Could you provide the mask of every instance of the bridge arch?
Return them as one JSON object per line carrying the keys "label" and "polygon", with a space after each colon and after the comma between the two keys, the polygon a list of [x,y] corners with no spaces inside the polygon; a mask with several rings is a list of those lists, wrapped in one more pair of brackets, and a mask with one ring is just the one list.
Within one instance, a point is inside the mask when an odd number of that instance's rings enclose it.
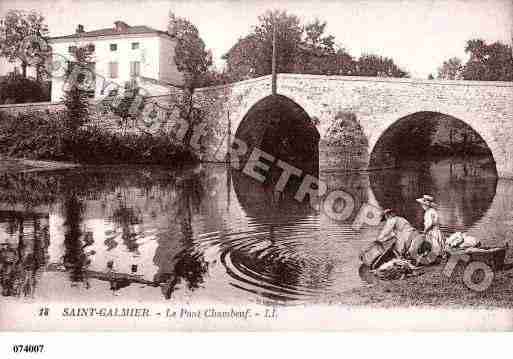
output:
{"label": "bridge arch", "polygon": [[[456,114],[452,111],[445,112],[431,109],[429,110],[409,111],[393,118],[389,115],[377,126],[371,129],[365,129],[369,139],[369,168],[382,167],[381,161],[393,160],[396,156],[401,154],[394,153],[394,142],[402,150],[406,148],[417,148],[422,155],[428,144],[427,140],[433,141],[433,138],[427,138],[434,135],[434,142],[443,142],[443,136],[447,140],[450,135],[450,128],[468,132],[473,144],[482,147],[483,151],[478,154],[489,156],[496,171],[500,171],[500,161],[502,153],[500,146],[485,125],[478,121],[467,119],[468,114]],[[434,128],[435,124],[440,124],[442,128]],[[411,151],[405,155],[411,155]]]}
{"label": "bridge arch", "polygon": [[255,148],[262,150],[285,162],[313,175],[318,175],[318,162],[319,154],[318,145],[320,136],[314,121],[302,107],[288,97],[281,95],[269,95],[255,102],[243,116],[235,132],[235,137],[245,143],[249,149],[248,154]]}
{"label": "bridge arch", "polygon": [[[411,113],[398,119],[388,126],[374,142],[370,155],[369,168],[384,170],[368,172],[373,202],[383,208],[393,208],[404,215],[410,222],[421,228],[423,224],[423,214],[415,199],[426,193],[436,196],[442,216],[442,228],[448,232],[463,231],[471,227],[483,217],[491,206],[496,194],[498,170],[492,147],[478,131],[467,122],[453,116],[437,112],[422,111]],[[386,169],[387,166],[400,167],[400,171]]]}

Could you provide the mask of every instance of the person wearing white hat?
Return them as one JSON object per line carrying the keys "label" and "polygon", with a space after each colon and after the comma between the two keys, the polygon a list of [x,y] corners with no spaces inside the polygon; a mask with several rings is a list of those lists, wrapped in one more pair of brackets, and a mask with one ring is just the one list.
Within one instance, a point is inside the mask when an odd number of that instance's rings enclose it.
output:
{"label": "person wearing white hat", "polygon": [[423,258],[422,264],[430,264],[439,260],[443,253],[444,243],[444,238],[440,229],[439,216],[436,209],[437,205],[431,195],[425,195],[415,200],[420,203],[424,211],[424,233],[426,237],[426,241],[431,245],[431,249],[428,255]]}

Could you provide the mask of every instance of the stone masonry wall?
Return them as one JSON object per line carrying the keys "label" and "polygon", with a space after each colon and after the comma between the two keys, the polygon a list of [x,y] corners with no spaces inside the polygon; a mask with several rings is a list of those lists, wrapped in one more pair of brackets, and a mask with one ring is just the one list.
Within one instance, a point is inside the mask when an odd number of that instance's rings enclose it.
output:
{"label": "stone masonry wall", "polygon": [[45,112],[54,113],[60,111],[64,109],[64,104],[60,102],[38,102],[36,103],[10,104],[4,105],[0,105],[0,113],[3,113],[15,116],[19,114],[30,112]]}
{"label": "stone masonry wall", "polygon": [[[465,122],[481,135],[491,150],[500,176],[513,178],[513,83],[502,82],[453,81],[378,78],[281,74],[278,77],[278,94],[286,96],[302,107],[310,117],[319,119],[318,129],[322,139],[326,135],[337,114],[341,112],[354,114],[367,138],[369,155],[383,132],[401,118],[417,112],[428,111],[449,115]],[[229,116],[231,125],[231,133],[235,134],[238,126],[250,108],[260,100],[271,94],[271,76],[267,76],[230,85],[199,90],[198,93],[204,97],[203,102],[208,103],[217,110],[212,111],[212,115],[217,117],[221,126],[227,128]]]}

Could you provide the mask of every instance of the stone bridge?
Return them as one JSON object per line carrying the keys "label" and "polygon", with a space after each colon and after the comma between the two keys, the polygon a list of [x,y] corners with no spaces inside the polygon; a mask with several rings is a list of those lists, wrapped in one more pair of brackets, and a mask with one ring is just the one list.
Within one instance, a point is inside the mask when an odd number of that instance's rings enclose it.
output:
{"label": "stone bridge", "polygon": [[[385,150],[377,145],[387,132],[402,123],[407,123],[409,119],[426,123],[435,116],[442,120],[452,118],[462,121],[473,129],[486,144],[494,159],[499,177],[513,177],[513,83],[502,82],[453,81],[306,75],[279,74],[277,78],[277,96],[271,96],[271,75],[228,85],[199,89],[196,94],[219,126],[218,133],[226,133],[230,127],[231,137],[239,137],[255,146],[261,145],[267,140],[262,137],[268,122],[267,118],[274,117],[287,123],[286,128],[297,126],[314,128],[304,132],[310,136],[320,136],[319,160],[321,167],[340,166],[338,159],[340,152],[329,148],[330,141],[345,148],[344,127],[351,126],[361,132],[360,145],[364,166],[368,167],[374,157],[378,160]],[[218,138],[220,148],[217,158],[228,150],[226,137]],[[395,141],[416,141],[418,134],[412,133],[406,136],[396,137]],[[291,129],[292,134],[297,130]]]}
{"label": "stone bridge", "polygon": [[[212,149],[209,159],[224,160],[230,142],[237,138],[247,143],[249,147],[257,147],[291,164],[303,164],[308,161],[313,161],[317,167],[317,155],[321,171],[333,168],[364,169],[387,166],[395,158],[389,158],[390,151],[407,142],[422,149],[424,133],[418,129],[431,126],[434,118],[438,121],[461,121],[472,128],[487,147],[493,158],[499,176],[513,179],[513,82],[450,81],[285,74],[277,74],[277,96],[272,96],[271,75],[223,86],[196,89],[197,103],[205,109],[215,127],[215,135],[208,148]],[[43,109],[51,112],[61,110],[63,103],[39,103],[0,106],[0,112],[15,113]],[[290,154],[276,153],[275,149],[284,137],[288,137]],[[168,103],[169,96],[159,96],[151,101]]]}

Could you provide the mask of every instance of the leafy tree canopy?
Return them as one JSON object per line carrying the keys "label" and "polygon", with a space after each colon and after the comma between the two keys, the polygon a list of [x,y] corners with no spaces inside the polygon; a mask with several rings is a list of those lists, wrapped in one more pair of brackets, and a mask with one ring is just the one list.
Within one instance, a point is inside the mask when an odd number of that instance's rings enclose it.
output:
{"label": "leafy tree canopy", "polygon": [[300,23],[300,20],[294,15],[290,15],[283,11],[269,11],[259,17],[259,24],[255,26],[252,32],[238,41],[223,58],[227,61],[227,72],[231,79],[235,81],[266,75],[271,73],[272,69],[273,28],[276,23],[276,39],[277,47],[280,49],[277,54],[277,67],[280,72],[292,72],[295,58],[298,53],[298,46],[301,41],[304,30]]}
{"label": "leafy tree canopy", "polygon": [[506,44],[500,42],[496,42],[488,44],[482,39],[472,39],[467,41],[465,48],[465,52],[470,55],[468,60],[464,65],[459,58],[452,58],[444,62],[438,70],[438,78],[443,79],[456,79],[486,81],[513,81],[513,64],[512,47]]}
{"label": "leafy tree canopy", "polygon": [[398,67],[391,58],[370,54],[363,54],[358,60],[356,66],[357,67],[356,71],[359,76],[382,77],[407,77],[409,76],[407,72]]}
{"label": "leafy tree canopy", "polygon": [[438,68],[438,73],[437,78],[440,79],[454,80],[458,80],[462,79],[463,75],[463,70],[464,68],[461,60],[457,57],[453,57],[448,60],[443,62],[442,66]]}
{"label": "leafy tree canopy", "polygon": [[[360,75],[375,76],[370,73],[379,73],[383,76],[407,76],[406,72],[398,68],[391,59],[374,56],[372,64],[376,64],[379,68],[374,71],[369,70],[370,62],[365,62],[361,67],[343,47],[336,44],[335,36],[326,34],[327,23],[317,19],[310,23],[303,25],[298,17],[285,11],[268,11],[259,17],[259,22],[250,34],[239,39],[233,47],[223,57],[227,62],[227,76],[233,81],[237,81],[270,74],[272,70],[272,47],[274,26],[276,26],[277,61],[277,71],[283,73],[301,73],[331,75]],[[362,73],[357,72],[359,68],[363,68]],[[367,61],[367,57],[361,59]]]}
{"label": "leafy tree canopy", "polygon": [[512,50],[511,46],[498,42],[488,44],[484,41],[480,39],[467,40],[465,51],[471,55],[465,66],[463,73],[463,79],[468,80],[495,81],[513,81],[513,63]]}
{"label": "leafy tree canopy", "polygon": [[185,88],[192,89],[202,86],[209,68],[212,64],[212,53],[206,49],[204,41],[200,37],[198,29],[191,22],[184,18],[178,17],[172,12],[169,14],[168,33],[173,36],[178,40],[175,49],[175,60],[178,70],[184,73],[185,81]]}
{"label": "leafy tree canopy", "polygon": [[3,19],[0,20],[0,57],[4,57],[10,62],[20,61],[22,69],[23,77],[26,77],[26,69],[30,66],[36,66],[38,69],[43,66],[44,60],[49,54],[49,50],[44,41],[37,41],[37,39],[43,40],[48,34],[48,28],[42,15],[36,11],[27,12],[19,10],[9,10]]}

